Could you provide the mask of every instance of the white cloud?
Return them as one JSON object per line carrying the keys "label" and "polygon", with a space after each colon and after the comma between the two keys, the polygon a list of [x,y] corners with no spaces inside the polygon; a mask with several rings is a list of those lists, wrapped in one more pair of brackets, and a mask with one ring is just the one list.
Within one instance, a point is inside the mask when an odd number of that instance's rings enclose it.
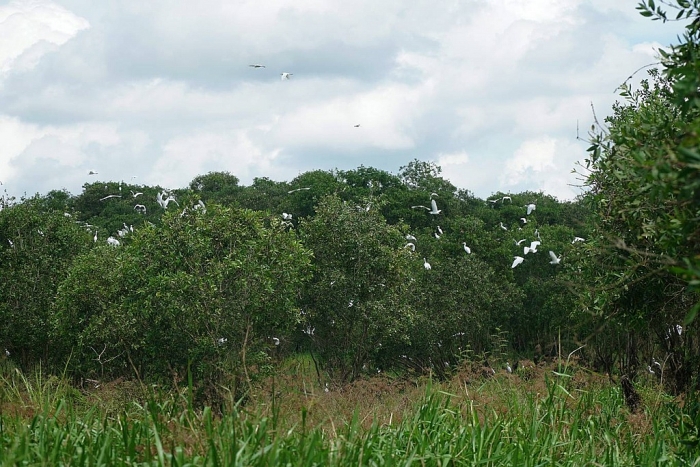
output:
{"label": "white cloud", "polygon": [[68,41],[80,31],[90,27],[89,22],[54,3],[43,1],[14,1],[4,6],[0,6],[0,35],[3,39],[0,43],[0,73],[6,73],[13,69],[27,70],[35,66],[43,55]]}

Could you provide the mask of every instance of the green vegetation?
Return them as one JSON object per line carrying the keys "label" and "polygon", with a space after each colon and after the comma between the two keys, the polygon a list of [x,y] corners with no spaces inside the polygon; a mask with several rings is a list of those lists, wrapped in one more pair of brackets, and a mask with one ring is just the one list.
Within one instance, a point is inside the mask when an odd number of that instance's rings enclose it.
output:
{"label": "green vegetation", "polygon": [[[589,190],[577,200],[564,202],[542,193],[496,193],[484,201],[444,180],[436,163],[413,160],[393,174],[370,167],[305,173],[286,183],[259,177],[245,187],[233,173],[215,172],[196,176],[187,187],[173,191],[109,180],[86,184],[78,196],[59,190],[25,199],[0,198],[0,390],[0,464],[311,465],[382,464],[685,465],[700,455],[700,405],[697,401],[700,351],[697,314],[700,309],[700,149],[699,46],[700,0],[655,3],[647,0],[638,7],[642,14],[665,22],[674,7],[678,19],[692,20],[679,44],[662,53],[662,70],[652,70],[637,90],[623,83],[611,116],[593,126],[584,176]],[[513,268],[516,255],[525,260]]]}

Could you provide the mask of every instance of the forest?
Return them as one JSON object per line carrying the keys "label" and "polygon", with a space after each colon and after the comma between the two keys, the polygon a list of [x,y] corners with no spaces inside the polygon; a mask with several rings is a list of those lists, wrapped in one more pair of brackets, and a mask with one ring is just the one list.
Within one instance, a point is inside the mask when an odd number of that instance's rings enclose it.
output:
{"label": "forest", "polygon": [[[46,374],[59,375],[77,388],[123,379],[172,388],[189,386],[194,405],[217,407],[231,394],[239,404],[293,358],[309,358],[317,391],[328,391],[384,374],[403,381],[427,376],[445,382],[468,364],[487,372],[523,375],[537,366],[575,356],[577,364],[617,385],[656,383],[666,394],[691,398],[698,388],[700,353],[696,316],[700,306],[700,45],[700,20],[694,19],[680,44],[661,52],[662,67],[649,70],[637,89],[624,83],[610,117],[594,122],[586,138],[590,144],[585,161],[576,168],[586,192],[574,201],[562,201],[541,192],[495,193],[483,200],[447,181],[436,163],[414,159],[394,173],[363,166],[352,170],[308,171],[287,182],[258,177],[247,187],[228,171],[195,175],[187,187],[171,189],[91,176],[78,195],[59,190],[20,199],[4,196],[0,202],[0,345],[5,351],[4,360],[26,374],[39,367]],[[666,21],[666,14],[650,0],[640,5],[641,14]],[[679,18],[697,17],[699,8],[679,2]]]}

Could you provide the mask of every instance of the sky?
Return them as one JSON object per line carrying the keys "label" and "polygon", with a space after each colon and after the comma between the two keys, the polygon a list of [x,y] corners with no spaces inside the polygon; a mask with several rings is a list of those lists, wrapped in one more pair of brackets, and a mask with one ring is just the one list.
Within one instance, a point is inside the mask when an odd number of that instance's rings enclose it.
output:
{"label": "sky", "polygon": [[[586,157],[586,138],[593,120],[592,106],[601,121],[618,98],[616,88],[640,67],[657,62],[657,49],[677,43],[683,24],[652,22],[635,11],[638,0],[260,0],[198,1],[150,0],[18,0],[0,4],[0,181],[5,194],[18,197],[62,188],[79,195],[85,182],[118,180],[173,189],[186,187],[195,176],[214,171],[229,171],[248,186],[256,176],[286,182],[309,170],[351,170],[363,165],[394,173],[414,159],[436,162],[454,185],[484,198],[495,192],[542,191],[565,201],[581,193],[579,177],[571,170]],[[647,74],[639,71],[631,82],[637,82]],[[289,80],[280,79],[283,72],[292,73]]]}

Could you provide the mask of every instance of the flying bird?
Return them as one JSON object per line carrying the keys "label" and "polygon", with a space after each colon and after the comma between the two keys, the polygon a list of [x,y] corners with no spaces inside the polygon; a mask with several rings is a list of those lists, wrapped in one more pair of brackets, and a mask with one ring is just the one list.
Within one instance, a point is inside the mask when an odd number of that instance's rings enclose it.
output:
{"label": "flying bird", "polygon": [[584,242],[585,240],[585,239],[581,237],[575,236],[571,243],[573,244],[577,242]]}
{"label": "flying bird", "polygon": [[512,204],[512,200],[510,196],[503,196],[501,199],[502,202],[506,202],[504,201],[507,200],[511,201]]}
{"label": "flying bird", "polygon": [[436,215],[440,213],[442,211],[437,209],[437,205],[434,199],[431,199],[431,204],[432,210],[430,210],[429,214],[434,215]]}
{"label": "flying bird", "polygon": [[291,221],[294,215],[283,212],[282,215],[282,219],[286,221]]}
{"label": "flying bird", "polygon": [[146,209],[145,205],[139,204],[138,204],[134,206],[134,209],[138,211],[141,214],[146,214]]}
{"label": "flying bird", "polygon": [[252,64],[248,66],[256,69],[261,68],[266,68],[266,66],[261,64]]}
{"label": "flying bird", "polygon": [[519,219],[521,220],[520,221],[524,223],[522,224],[526,224],[527,223],[527,219],[524,217]]}
{"label": "flying bird", "polygon": [[275,346],[279,346],[280,344],[280,339],[276,337],[272,337],[272,339],[274,343]]}
{"label": "flying bird", "polygon": [[465,251],[467,254],[471,254],[471,250],[470,247],[467,246],[466,242],[463,242],[463,247]]}
{"label": "flying bird", "polygon": [[143,193],[141,192],[134,192],[132,189],[131,191],[132,197],[135,198],[141,195],[143,195]]}
{"label": "flying bird", "polygon": [[427,270],[431,270],[431,266],[430,263],[427,262],[426,258],[424,258],[424,268]]}
{"label": "flying bird", "polygon": [[511,268],[514,268],[524,262],[524,258],[520,256],[515,256]]}
{"label": "flying bird", "polygon": [[281,80],[289,80],[293,73],[284,72],[282,73],[281,74]]}
{"label": "flying bird", "polygon": [[532,203],[529,204],[525,206],[527,209],[527,215],[529,215],[533,212],[532,211],[536,210],[536,205]]}
{"label": "flying bird", "polygon": [[98,173],[98,172],[94,170],[90,170],[88,173],[88,175],[97,175]]}
{"label": "flying bird", "polygon": [[410,234],[407,234],[405,238],[410,241],[415,241],[413,242],[417,241],[416,237]]}
{"label": "flying bird", "polygon": [[416,244],[408,242],[404,247],[405,248],[411,248],[412,251],[415,252],[415,245]]}
{"label": "flying bird", "polygon": [[103,201],[112,198],[121,198],[121,195],[109,195],[104,197],[100,199],[99,200],[99,201]]}
{"label": "flying bird", "polygon": [[355,128],[359,128],[360,126],[360,124],[355,124],[354,126]]}
{"label": "flying bird", "polygon": [[506,231],[509,229],[501,222],[500,221],[499,225],[502,230]]}
{"label": "flying bird", "polygon": [[166,209],[168,204],[172,201],[173,202],[179,207],[179,204],[172,195],[168,195],[166,199],[166,194],[162,192],[161,192],[156,196],[156,200],[160,206],[164,209]]}
{"label": "flying bird", "polygon": [[301,188],[295,189],[288,191],[288,194],[292,194],[292,193],[303,190],[310,190],[310,187],[305,187]]}
{"label": "flying bird", "polygon": [[526,239],[522,239],[518,241],[513,240],[515,241],[514,242],[516,246],[520,246],[522,242],[526,241]]}
{"label": "flying bird", "polygon": [[556,265],[561,263],[561,257],[557,257],[555,253],[554,252],[550,250],[549,253],[550,256],[552,260],[551,259],[550,264]]}

